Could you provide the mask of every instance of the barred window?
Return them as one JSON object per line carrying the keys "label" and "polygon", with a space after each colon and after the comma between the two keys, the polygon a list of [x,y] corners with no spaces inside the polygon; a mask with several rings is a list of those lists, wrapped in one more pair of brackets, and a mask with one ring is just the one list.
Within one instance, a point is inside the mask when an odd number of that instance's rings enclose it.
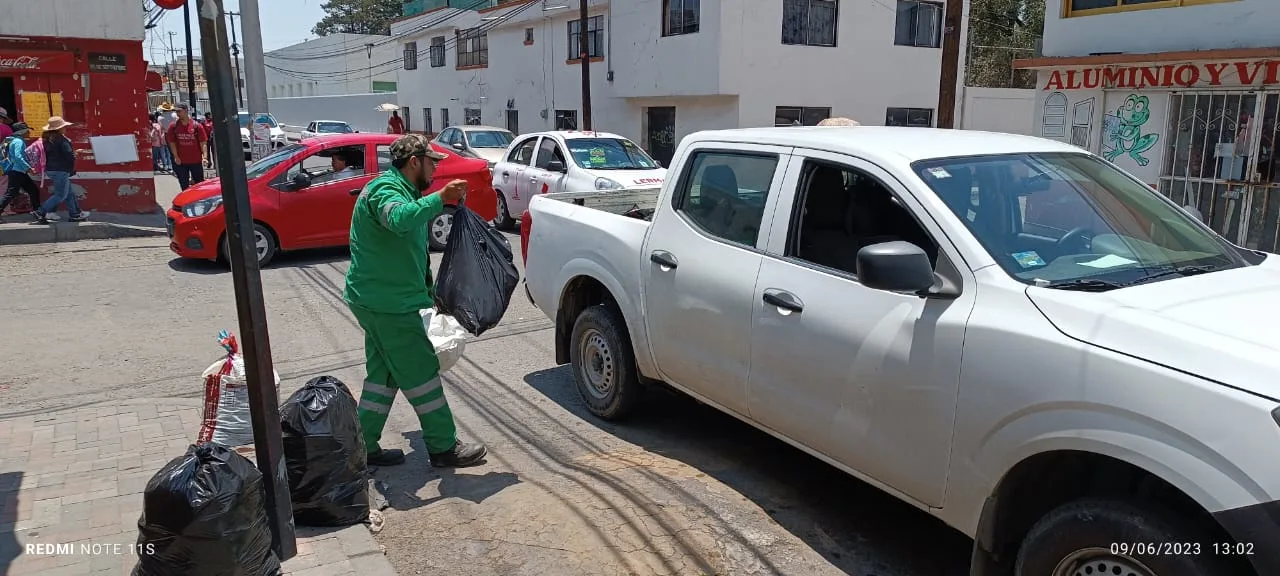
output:
{"label": "barred window", "polygon": [[432,37],[429,49],[430,67],[441,67],[445,66],[445,36]]}
{"label": "barred window", "polygon": [[417,69],[417,42],[408,42],[404,44],[403,61],[403,68],[406,70],[413,70]]}
{"label": "barred window", "polygon": [[487,66],[488,60],[487,33],[478,27],[457,32],[457,68],[481,66]]}

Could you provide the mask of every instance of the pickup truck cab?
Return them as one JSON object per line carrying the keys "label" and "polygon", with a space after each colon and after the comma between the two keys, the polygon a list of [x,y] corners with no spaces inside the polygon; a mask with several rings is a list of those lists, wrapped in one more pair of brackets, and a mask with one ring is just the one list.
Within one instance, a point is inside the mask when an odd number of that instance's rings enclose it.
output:
{"label": "pickup truck cab", "polygon": [[533,195],[552,193],[623,190],[637,188],[652,188],[664,182],[666,171],[637,145],[624,137],[605,132],[551,131],[522,135],[513,141],[501,160],[493,168],[493,186],[498,194],[498,218],[494,223],[501,228],[510,228],[514,223],[514,216],[523,213]]}
{"label": "pickup truck cab", "polygon": [[1277,575],[1280,567],[1280,346],[1273,332],[1280,321],[1280,268],[1277,257],[1232,245],[1142,182],[1080,148],[1037,138],[969,131],[871,127],[791,127],[693,133],[675,152],[671,179],[647,200],[586,193],[537,196],[522,225],[528,296],[555,323],[556,361],[569,364],[585,404],[600,418],[621,418],[634,409],[646,388],[662,383],[745,421],[931,514],[975,539],[971,575],[1062,576],[1114,574],[1152,576]]}

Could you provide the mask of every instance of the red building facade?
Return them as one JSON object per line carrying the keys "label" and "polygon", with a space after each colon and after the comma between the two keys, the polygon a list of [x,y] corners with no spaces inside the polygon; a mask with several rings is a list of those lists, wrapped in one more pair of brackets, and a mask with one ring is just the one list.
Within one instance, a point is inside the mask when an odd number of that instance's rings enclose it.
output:
{"label": "red building facade", "polygon": [[[58,115],[75,124],[66,131],[77,153],[77,175],[71,180],[84,209],[120,213],[148,213],[157,210],[147,116],[147,64],[143,58],[142,43],[139,39],[106,39],[2,36],[0,40],[0,106],[10,111],[10,116],[31,126],[35,136],[50,116]],[[98,163],[90,137],[132,135],[136,144],[136,161]],[[19,209],[27,209],[24,197]]]}

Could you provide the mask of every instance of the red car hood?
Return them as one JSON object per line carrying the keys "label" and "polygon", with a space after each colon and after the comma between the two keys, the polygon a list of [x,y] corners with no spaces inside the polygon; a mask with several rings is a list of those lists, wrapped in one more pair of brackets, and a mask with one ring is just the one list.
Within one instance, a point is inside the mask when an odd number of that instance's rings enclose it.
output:
{"label": "red car hood", "polygon": [[174,206],[183,206],[213,196],[221,194],[220,179],[214,178],[195,184],[175,197],[174,202]]}

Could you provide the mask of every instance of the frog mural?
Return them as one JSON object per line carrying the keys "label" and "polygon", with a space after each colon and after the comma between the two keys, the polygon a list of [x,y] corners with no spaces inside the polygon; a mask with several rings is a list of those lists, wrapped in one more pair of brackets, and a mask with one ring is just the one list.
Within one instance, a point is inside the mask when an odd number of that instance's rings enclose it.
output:
{"label": "frog mural", "polygon": [[1123,155],[1127,155],[1140,166],[1147,166],[1150,160],[1142,154],[1153,148],[1160,138],[1159,134],[1149,133],[1143,134],[1143,128],[1150,118],[1150,105],[1148,97],[1131,93],[1113,114],[1107,114],[1104,120],[1104,130],[1109,141],[1103,144],[1105,158],[1111,162]]}

